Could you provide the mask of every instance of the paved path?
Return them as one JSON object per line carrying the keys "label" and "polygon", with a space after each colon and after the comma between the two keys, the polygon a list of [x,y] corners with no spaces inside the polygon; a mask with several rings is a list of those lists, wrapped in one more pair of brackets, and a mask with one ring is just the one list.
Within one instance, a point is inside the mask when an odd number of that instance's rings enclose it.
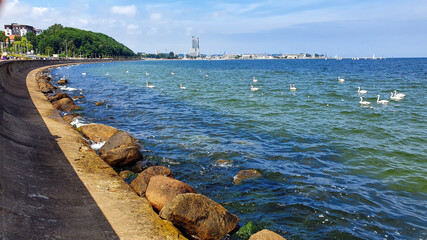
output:
{"label": "paved path", "polygon": [[40,63],[29,64],[25,66],[21,63],[10,63],[0,62],[0,239],[117,239],[118,237],[60,149],[55,139],[49,132],[42,118],[31,100],[26,84],[26,77],[30,70],[46,64]]}

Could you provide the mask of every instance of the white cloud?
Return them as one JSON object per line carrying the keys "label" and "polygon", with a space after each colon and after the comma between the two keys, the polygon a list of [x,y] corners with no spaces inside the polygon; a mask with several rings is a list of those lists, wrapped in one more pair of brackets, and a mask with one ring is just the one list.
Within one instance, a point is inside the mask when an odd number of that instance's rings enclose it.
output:
{"label": "white cloud", "polygon": [[191,36],[193,32],[193,28],[191,27],[187,27],[185,33],[186,31],[186,36]]}
{"label": "white cloud", "polygon": [[49,11],[49,9],[48,8],[40,7],[33,7],[32,9],[32,13],[37,16],[39,16],[43,15]]}
{"label": "white cloud", "polygon": [[152,21],[156,21],[161,20],[162,16],[162,14],[158,13],[152,13],[150,16],[150,18]]}
{"label": "white cloud", "polygon": [[111,11],[114,15],[115,14],[130,16],[135,16],[137,11],[137,7],[134,5],[129,5],[127,6],[115,6],[111,7]]}
{"label": "white cloud", "polygon": [[129,24],[127,27],[128,30],[136,30],[140,27],[137,25],[133,24]]}

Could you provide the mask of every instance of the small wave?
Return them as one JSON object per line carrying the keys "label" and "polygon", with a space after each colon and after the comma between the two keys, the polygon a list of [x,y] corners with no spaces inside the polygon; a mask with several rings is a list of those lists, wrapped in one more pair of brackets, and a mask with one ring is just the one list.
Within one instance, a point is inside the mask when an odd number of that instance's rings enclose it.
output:
{"label": "small wave", "polygon": [[78,89],[70,87],[64,86],[60,86],[60,90],[65,91],[77,91],[77,90],[81,91],[83,89]]}
{"label": "small wave", "polygon": [[69,124],[76,127],[77,128],[78,128],[84,125],[88,125],[82,121],[82,120],[78,118],[74,118],[72,122]]}
{"label": "small wave", "polygon": [[90,141],[90,144],[91,148],[97,151],[98,150],[106,143],[106,141],[100,142],[96,142]]}

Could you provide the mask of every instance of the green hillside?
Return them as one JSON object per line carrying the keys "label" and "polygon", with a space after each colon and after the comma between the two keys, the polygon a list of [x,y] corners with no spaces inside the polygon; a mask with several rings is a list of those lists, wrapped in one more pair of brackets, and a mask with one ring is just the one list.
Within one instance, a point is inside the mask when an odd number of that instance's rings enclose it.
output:
{"label": "green hillside", "polygon": [[42,32],[39,36],[28,36],[28,41],[32,43],[33,45],[38,47],[38,52],[51,55],[54,53],[61,53],[65,55],[68,50],[68,56],[97,57],[126,57],[135,56],[134,52],[124,45],[118,42],[105,34],[92,32],[69,27],[64,27],[60,24],[56,24],[51,26],[46,30]]}

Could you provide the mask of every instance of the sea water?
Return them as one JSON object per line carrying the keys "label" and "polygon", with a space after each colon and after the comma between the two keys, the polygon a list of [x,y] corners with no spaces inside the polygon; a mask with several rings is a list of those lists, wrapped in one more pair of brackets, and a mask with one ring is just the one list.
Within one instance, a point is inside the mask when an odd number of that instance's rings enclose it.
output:
{"label": "sea water", "polygon": [[[51,70],[56,80],[65,75],[70,82],[64,90],[75,89],[67,93],[73,96],[82,94],[86,97],[75,101],[84,108],[82,121],[106,124],[129,132],[141,140],[145,148],[144,157],[172,169],[176,178],[189,184],[199,192],[218,202],[241,219],[239,226],[251,221],[291,239],[427,239],[427,59],[347,60],[244,60],[222,61],[144,61],[89,64]],[[239,170],[257,169],[264,177],[245,181],[239,185],[233,184],[233,177]],[[388,101],[393,90],[407,95],[400,101],[391,101],[387,104],[377,104],[377,95]],[[359,105],[360,97],[372,104]],[[369,92],[358,94],[358,86]],[[297,91],[290,91],[290,84],[295,84]],[[251,85],[260,89],[251,92]],[[346,79],[343,83],[338,81],[338,77]],[[95,107],[97,101],[106,103]],[[147,83],[156,87],[147,88]]]}

